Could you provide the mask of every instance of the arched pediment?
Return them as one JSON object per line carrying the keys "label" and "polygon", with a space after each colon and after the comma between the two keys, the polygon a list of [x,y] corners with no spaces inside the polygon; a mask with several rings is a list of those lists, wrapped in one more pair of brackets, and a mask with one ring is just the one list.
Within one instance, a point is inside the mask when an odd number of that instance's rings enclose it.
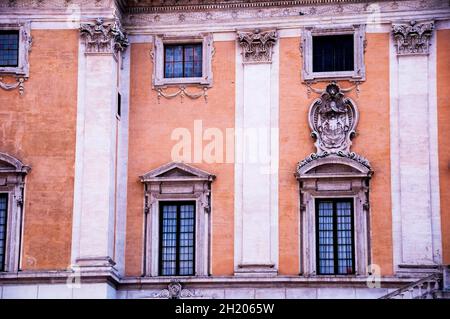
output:
{"label": "arched pediment", "polygon": [[200,181],[202,180],[207,181],[211,181],[215,179],[214,175],[202,170],[184,163],[178,162],[172,162],[161,166],[155,169],[148,172],[140,177],[141,182],[162,181],[187,181],[192,180]]}
{"label": "arched pediment", "polygon": [[331,178],[336,177],[371,177],[373,173],[368,162],[355,154],[354,157],[340,156],[333,154],[322,157],[310,156],[309,160],[301,162],[298,167],[296,174],[297,178],[301,178],[316,177],[314,178],[325,177]]}
{"label": "arched pediment", "polygon": [[10,154],[2,153],[0,151],[0,173],[6,172],[7,173],[22,173],[27,174],[32,169],[28,166],[23,164],[21,161],[14,157],[9,155]]}

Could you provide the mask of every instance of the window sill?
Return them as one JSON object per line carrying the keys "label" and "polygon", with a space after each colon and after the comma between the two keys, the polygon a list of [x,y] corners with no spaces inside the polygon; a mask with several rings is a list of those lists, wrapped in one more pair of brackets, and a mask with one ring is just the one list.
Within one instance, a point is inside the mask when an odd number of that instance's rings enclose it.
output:
{"label": "window sill", "polygon": [[198,85],[201,86],[209,87],[213,84],[206,77],[202,77],[198,78],[199,77],[195,78],[173,78],[155,79],[154,83],[154,87],[157,88],[162,88],[174,86]]}

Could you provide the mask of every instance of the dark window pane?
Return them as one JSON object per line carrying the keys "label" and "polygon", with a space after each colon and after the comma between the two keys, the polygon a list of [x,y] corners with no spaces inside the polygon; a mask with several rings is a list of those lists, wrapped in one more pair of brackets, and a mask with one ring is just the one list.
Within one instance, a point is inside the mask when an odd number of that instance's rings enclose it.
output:
{"label": "dark window pane", "polygon": [[313,72],[324,72],[347,71],[354,71],[354,39],[353,35],[335,35],[331,36],[313,36]]}
{"label": "dark window pane", "polygon": [[19,43],[19,32],[15,30],[10,31],[0,31],[0,67],[18,67]]}
{"label": "dark window pane", "polygon": [[0,194],[0,271],[4,271],[5,269],[5,252],[6,248],[7,220],[8,198],[8,195],[3,193],[4,194]]}
{"label": "dark window pane", "polygon": [[160,219],[161,226],[160,237],[160,274],[163,276],[190,275],[194,275],[195,239],[195,203],[166,203],[161,204]]}
{"label": "dark window pane", "polygon": [[165,53],[164,72],[164,78],[177,78],[198,77],[202,77],[202,44],[181,44],[179,45],[166,45],[164,48]]}
{"label": "dark window pane", "polygon": [[318,274],[327,275],[325,274],[333,275],[337,274],[344,275],[354,273],[354,239],[353,216],[353,208],[351,200],[335,199],[337,200],[317,200],[316,204],[317,206],[316,221],[317,229],[317,270]]}

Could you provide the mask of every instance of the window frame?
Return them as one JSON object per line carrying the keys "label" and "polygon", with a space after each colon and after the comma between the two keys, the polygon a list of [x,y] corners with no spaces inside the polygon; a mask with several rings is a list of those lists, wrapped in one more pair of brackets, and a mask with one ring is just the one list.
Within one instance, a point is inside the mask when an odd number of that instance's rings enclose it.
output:
{"label": "window frame", "polygon": [[[181,36],[161,35],[155,35],[154,37],[152,54],[154,63],[153,68],[153,87],[156,88],[162,87],[194,84],[207,87],[211,87],[213,82],[212,66],[213,46],[213,37],[211,33],[203,33],[201,34]],[[188,44],[202,44],[202,77],[196,77],[165,78],[165,45],[186,45]]]}
{"label": "window frame", "polygon": [[[301,50],[303,59],[302,74],[303,81],[308,82],[308,81],[333,80],[346,80],[360,82],[365,81],[366,74],[364,57],[366,40],[365,31],[366,30],[365,25],[354,25],[349,27],[323,28],[308,27],[303,30],[301,37]],[[313,67],[313,37],[320,36],[349,35],[349,34],[354,36],[354,67],[352,71],[336,71],[314,72]]]}
{"label": "window frame", "polygon": [[31,26],[30,22],[19,22],[21,23],[4,24],[0,24],[0,31],[18,31],[19,35],[18,50],[18,65],[14,67],[10,66],[0,66],[0,75],[11,75],[15,76],[29,78],[29,52],[31,49],[32,42],[31,31]]}
{"label": "window frame", "polygon": [[[316,263],[317,275],[324,276],[340,276],[355,275],[356,271],[355,254],[355,221],[354,198],[348,197],[316,197],[315,200],[315,212],[316,252]],[[352,254],[352,273],[343,274],[338,272],[338,253],[337,228],[337,209],[336,204],[340,202],[350,202],[351,206],[351,230],[352,238],[351,236]],[[334,272],[331,274],[322,273],[320,272],[319,235],[319,202],[332,202],[333,208],[333,256]]]}
{"label": "window frame", "polygon": [[3,251],[0,251],[0,254],[3,254],[3,260],[0,264],[0,273],[5,272],[7,264],[7,252],[8,234],[9,230],[8,228],[9,212],[9,208],[10,198],[9,193],[0,191],[0,197],[5,194],[6,202],[5,223],[5,234]]}
{"label": "window frame", "polygon": [[7,194],[8,198],[6,229],[7,229],[6,238],[5,252],[4,269],[0,273],[14,272],[18,272],[20,268],[20,255],[22,243],[23,222],[24,210],[25,183],[27,174],[30,172],[31,168],[25,165],[17,159],[5,153],[0,153],[0,193]]}
{"label": "window frame", "polygon": [[[178,201],[180,200],[172,201],[160,201],[159,204],[159,262],[159,268],[158,272],[160,277],[181,276],[194,276],[196,272],[196,230],[196,223],[197,217],[196,202],[191,200],[192,201]],[[163,232],[163,207],[166,205],[172,205],[177,207],[177,228],[176,235],[177,233],[176,243],[176,266],[175,275],[162,275],[163,263],[163,252],[162,254],[163,244],[162,236]],[[192,274],[180,274],[180,262],[179,258],[180,248],[180,212],[180,207],[183,205],[192,205],[194,208],[194,228],[193,232],[194,236],[193,255],[193,270]]]}
{"label": "window frame", "polygon": [[[211,235],[211,185],[216,176],[184,163],[178,162],[171,162],[155,169],[139,177],[144,186],[144,197],[143,206],[144,216],[144,245],[142,261],[143,266],[142,271],[143,276],[160,277],[160,260],[160,204],[166,202],[195,202],[195,255],[194,276],[206,276],[210,275]],[[178,277],[180,276],[161,276],[163,278]],[[181,277],[190,277],[183,274]]]}

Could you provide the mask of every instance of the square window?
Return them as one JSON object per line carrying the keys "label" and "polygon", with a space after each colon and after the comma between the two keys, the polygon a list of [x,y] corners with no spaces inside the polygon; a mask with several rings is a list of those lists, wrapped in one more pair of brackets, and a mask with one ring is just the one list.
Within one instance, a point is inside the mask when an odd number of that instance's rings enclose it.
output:
{"label": "square window", "polygon": [[0,30],[0,67],[18,67],[19,47],[19,30]]}
{"label": "square window", "polygon": [[313,72],[327,72],[350,71],[354,71],[354,37],[350,34],[345,35],[319,36],[313,36]]}
{"label": "square window", "polygon": [[304,81],[313,81],[322,80],[326,81],[333,80],[365,81],[365,64],[364,60],[365,34],[365,25],[354,25],[350,27],[324,28],[315,28],[309,27],[304,29],[302,33],[302,45],[303,58],[302,77]]}
{"label": "square window", "polygon": [[188,44],[166,45],[164,47],[165,60],[164,67],[164,78],[191,78],[202,77],[202,43],[198,44]]}

